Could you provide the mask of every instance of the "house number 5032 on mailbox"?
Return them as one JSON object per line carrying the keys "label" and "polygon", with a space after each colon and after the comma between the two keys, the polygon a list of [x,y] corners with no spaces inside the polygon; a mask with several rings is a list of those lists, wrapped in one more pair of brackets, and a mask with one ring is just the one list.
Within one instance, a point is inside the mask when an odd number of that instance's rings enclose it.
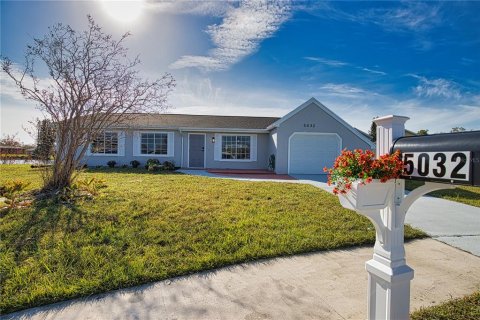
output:
{"label": "house number 5032 on mailbox", "polygon": [[440,134],[423,136],[401,137],[394,141],[391,152],[400,151],[402,155],[402,159],[404,163],[404,172],[402,176],[404,179],[408,179],[468,185],[480,186],[480,131],[470,131],[468,132]]}
{"label": "house number 5032 on mailbox", "polygon": [[453,181],[466,182],[470,181],[470,175],[471,151],[457,151],[455,152],[406,152],[402,155],[405,166],[404,171],[404,176],[424,178],[441,179]]}

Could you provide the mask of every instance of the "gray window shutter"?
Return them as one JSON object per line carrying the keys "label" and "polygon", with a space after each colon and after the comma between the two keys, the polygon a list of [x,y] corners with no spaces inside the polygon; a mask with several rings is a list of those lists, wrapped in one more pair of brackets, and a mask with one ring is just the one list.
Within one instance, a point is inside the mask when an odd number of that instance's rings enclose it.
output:
{"label": "gray window shutter", "polygon": [[116,134],[118,134],[118,156],[125,156],[125,146],[126,136],[125,131],[120,131]]}
{"label": "gray window shutter", "polygon": [[253,161],[257,161],[257,135],[251,135],[250,147],[250,160]]}
{"label": "gray window shutter", "polygon": [[168,132],[167,147],[167,156],[169,157],[173,157],[174,155],[174,132]]}
{"label": "gray window shutter", "polygon": [[133,134],[133,156],[139,156],[140,154],[140,146],[141,136],[141,132],[137,131],[134,131]]}
{"label": "gray window shutter", "polygon": [[216,161],[220,161],[221,159],[221,155],[222,149],[221,151],[222,145],[222,135],[217,133],[215,134],[214,153],[214,160]]}

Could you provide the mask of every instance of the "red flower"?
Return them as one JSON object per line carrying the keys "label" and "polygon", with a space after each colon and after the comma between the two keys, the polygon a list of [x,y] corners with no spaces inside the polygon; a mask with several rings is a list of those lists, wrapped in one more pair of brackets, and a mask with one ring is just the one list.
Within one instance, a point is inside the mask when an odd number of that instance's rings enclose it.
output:
{"label": "red flower", "polygon": [[352,151],[344,149],[334,163],[333,168],[324,168],[324,172],[328,172],[328,184],[335,184],[335,190],[336,194],[341,193],[345,193],[352,188],[352,181],[359,180],[362,184],[369,183],[374,179],[379,179],[384,182],[390,179],[396,179],[402,174],[403,168],[403,163],[400,156],[400,152],[398,151],[391,155],[387,154],[383,155],[376,159],[373,151],[367,150],[356,149]]}

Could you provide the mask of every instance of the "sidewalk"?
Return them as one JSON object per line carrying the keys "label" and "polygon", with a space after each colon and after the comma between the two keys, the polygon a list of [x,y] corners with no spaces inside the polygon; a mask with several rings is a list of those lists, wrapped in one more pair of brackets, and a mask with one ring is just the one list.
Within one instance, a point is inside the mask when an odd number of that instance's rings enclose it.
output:
{"label": "sidewalk", "polygon": [[[193,319],[197,320],[206,319],[249,319],[366,319],[367,274],[363,264],[372,257],[373,247],[362,247],[353,249],[332,251],[266,260],[224,268],[123,290],[32,309],[2,317],[2,319],[103,319]],[[412,241],[406,245],[407,262],[415,271],[411,292],[411,310],[440,303],[445,300],[469,294],[480,288],[480,258],[431,239]]]}

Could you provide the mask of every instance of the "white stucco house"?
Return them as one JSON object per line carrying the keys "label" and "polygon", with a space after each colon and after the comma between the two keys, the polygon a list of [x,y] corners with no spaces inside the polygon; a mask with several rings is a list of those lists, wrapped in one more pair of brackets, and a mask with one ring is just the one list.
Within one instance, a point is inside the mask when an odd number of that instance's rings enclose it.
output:
{"label": "white stucco house", "polygon": [[358,148],[365,149],[375,148],[373,144],[365,134],[354,128],[313,97],[281,118],[267,117],[193,115],[176,114],[136,115],[129,120],[127,125],[110,128],[91,143],[83,161],[90,166],[105,165],[110,160],[115,160],[118,165],[128,164],[133,160],[139,160],[142,164],[151,158],[157,158],[161,161],[173,161],[178,166],[184,168],[217,169],[268,169],[270,155],[275,155],[275,173],[280,174],[322,174],[325,166],[330,167],[343,148],[352,149]]}

